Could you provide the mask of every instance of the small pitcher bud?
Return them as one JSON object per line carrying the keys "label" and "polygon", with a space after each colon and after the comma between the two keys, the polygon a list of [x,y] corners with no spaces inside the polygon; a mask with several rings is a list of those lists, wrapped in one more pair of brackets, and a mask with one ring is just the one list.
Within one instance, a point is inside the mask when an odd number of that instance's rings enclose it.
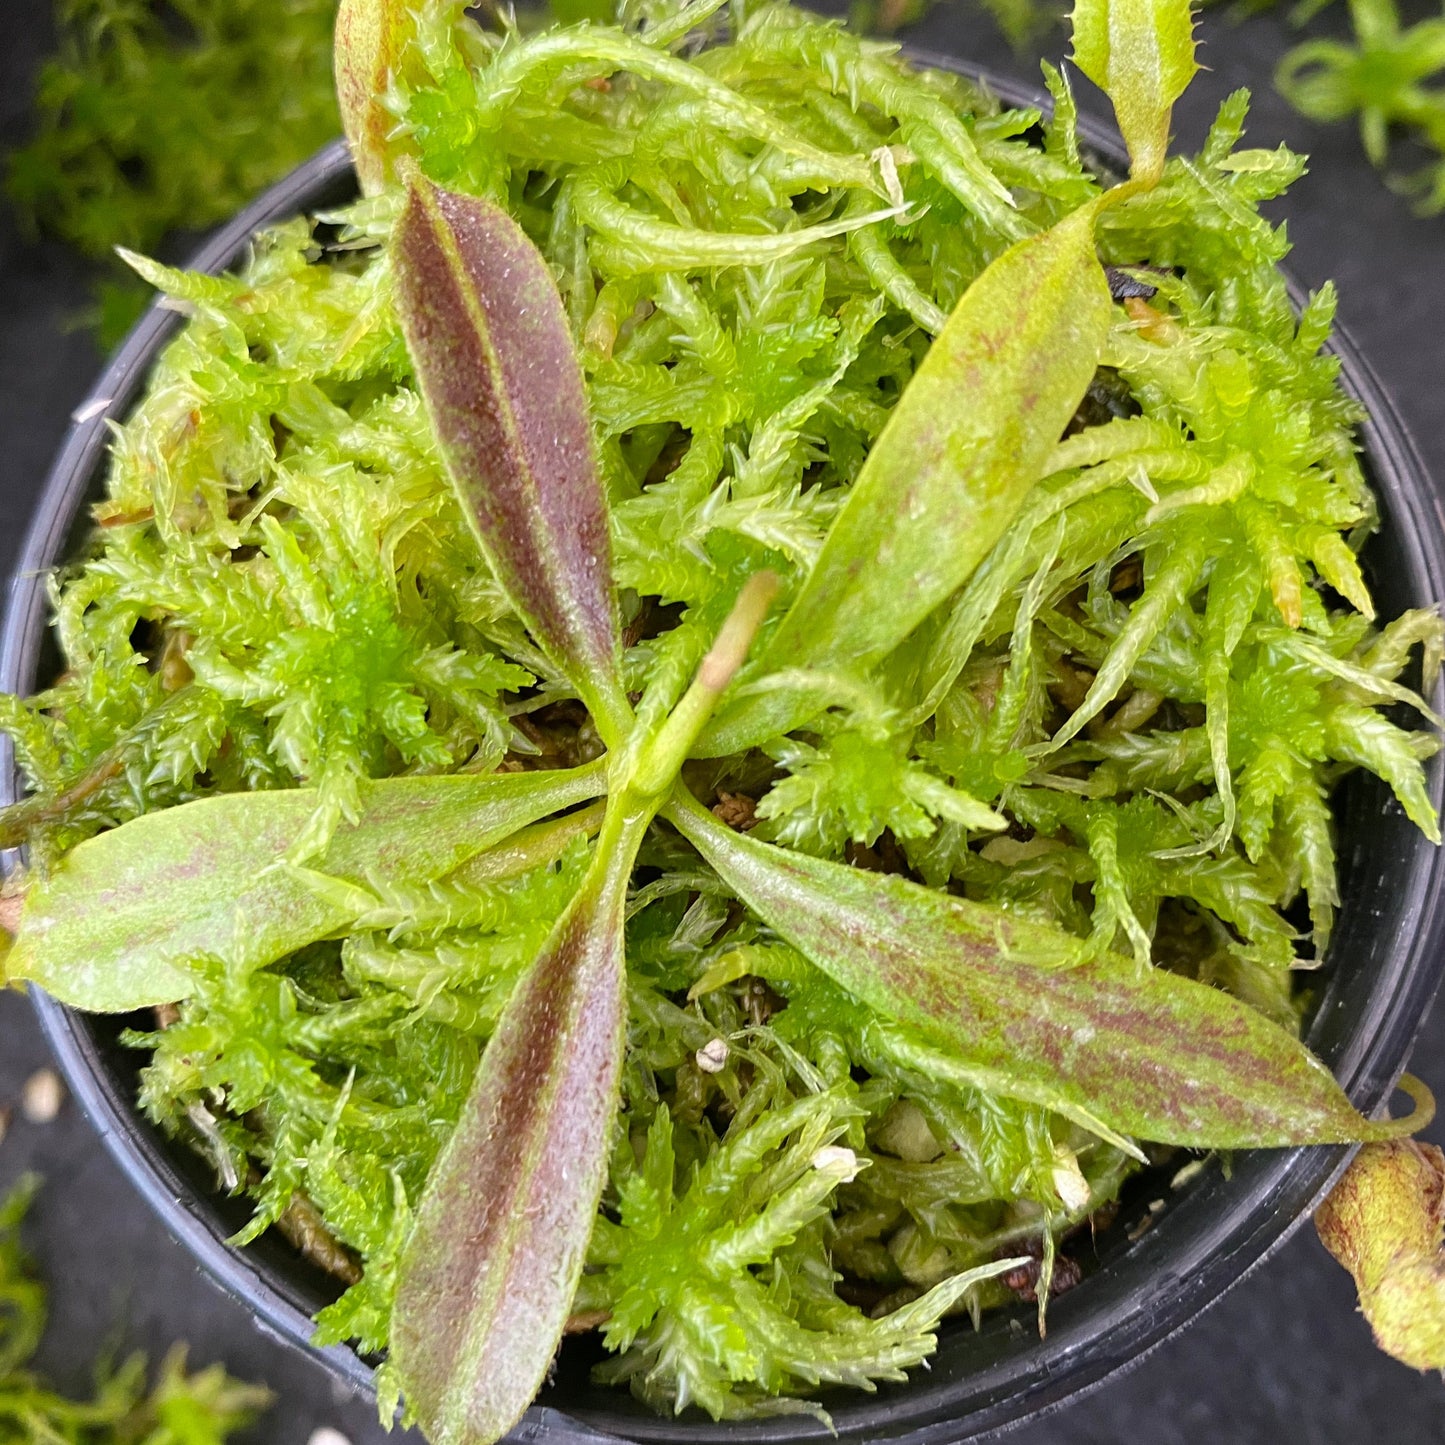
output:
{"label": "small pitcher bud", "polygon": [[1394,1358],[1418,1370],[1445,1368],[1445,1258],[1440,1247],[1445,1215],[1445,1154],[1434,1146],[1406,1139],[1366,1144],[1314,1217],[1324,1247],[1356,1278],[1361,1310],[1373,1329],[1378,1347]]}
{"label": "small pitcher bud", "polygon": [[415,29],[414,0],[341,0],[334,35],[334,69],[340,113],[362,191],[369,196],[381,191],[391,172],[389,136],[396,122],[382,101]]}

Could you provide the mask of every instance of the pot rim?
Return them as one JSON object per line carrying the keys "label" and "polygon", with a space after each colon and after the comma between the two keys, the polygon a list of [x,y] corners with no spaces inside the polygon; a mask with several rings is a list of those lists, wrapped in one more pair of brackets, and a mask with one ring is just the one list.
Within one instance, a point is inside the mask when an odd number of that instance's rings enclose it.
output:
{"label": "pot rim", "polygon": [[[846,1438],[886,1438],[921,1445],[985,1438],[1051,1412],[1104,1384],[1162,1344],[1272,1255],[1308,1217],[1354,1152],[1350,1145],[1244,1153],[1236,1157],[1229,1207],[1191,1208],[1187,1199],[1170,1206],[1159,1229],[1089,1282],[1119,1274],[1109,1301],[1097,1288],[1077,1321],[1056,1303],[1048,1338],[1013,1350],[962,1386],[931,1386],[925,1373],[883,1398],[852,1392],[836,1412],[837,1432]],[[107,1150],[171,1234],[188,1249],[215,1285],[247,1305],[260,1331],[309,1352],[353,1390],[374,1389],[373,1368],[347,1345],[315,1346],[305,1297],[252,1251],[229,1247],[213,1195],[201,1195],[177,1170],[129,1094],[107,1070],[82,1015],[31,989],[41,1027],[75,1097]],[[125,417],[143,390],[152,362],[182,319],[154,302],[105,367],[88,401],[79,407],[37,504],[10,589],[0,644],[0,691],[32,691],[47,619],[46,575],[61,556],[98,467],[103,467],[110,420]],[[1367,1114],[1388,1100],[1445,969],[1445,856],[1421,837],[1407,881],[1405,908],[1414,925],[1396,951],[1392,975],[1374,995],[1333,1069],[1354,1102]],[[1432,601],[1445,596],[1445,514],[1407,426],[1371,367],[1347,333],[1337,327],[1329,348],[1341,361],[1341,383],[1370,413],[1360,432],[1382,508],[1399,523],[1406,570]],[[512,1438],[557,1445],[627,1439],[695,1445],[782,1445],[785,1441],[829,1438],[828,1427],[805,1416],[743,1421],[679,1420],[534,1404]],[[351,169],[348,150],[339,139],[319,152],[217,231],[187,263],[188,269],[216,271],[236,262],[260,228],[316,207],[319,192],[339,184]],[[1048,96],[940,53],[905,47],[911,60],[980,82],[1009,105],[1049,108]],[[1080,133],[1105,160],[1123,159],[1116,136],[1105,126],[1081,116]],[[0,804],[15,800],[21,789],[9,738],[0,736]],[[1429,771],[1432,801],[1442,804],[1440,759]],[[1126,1290],[1124,1273],[1139,1274],[1146,1278]],[[1285,273],[1296,305],[1304,293]]]}

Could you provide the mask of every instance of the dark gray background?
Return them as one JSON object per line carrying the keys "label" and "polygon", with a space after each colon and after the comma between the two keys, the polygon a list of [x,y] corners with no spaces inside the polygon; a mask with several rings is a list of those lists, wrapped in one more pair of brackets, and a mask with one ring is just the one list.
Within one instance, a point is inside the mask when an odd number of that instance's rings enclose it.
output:
{"label": "dark gray background", "polygon": [[[1008,1437],[1020,1445],[1095,1445],[1124,1440],[1150,1445],[1220,1441],[1240,1445],[1351,1445],[1370,1438],[1393,1445],[1445,1441],[1445,1386],[1379,1356],[1355,1308],[1351,1283],[1306,1229],[1194,1326],[1094,1395]],[[279,1403],[246,1440],[301,1445],[318,1424],[333,1424],[359,1445],[384,1440],[368,1403],[339,1395],[318,1365],[256,1332],[244,1310],[211,1287],[148,1214],[72,1104],[50,1126],[32,1126],[17,1118],[0,1147],[0,1192],[28,1167],[42,1171],[48,1183],[28,1228],[28,1241],[52,1283],[53,1318],[40,1363],[61,1385],[81,1389],[97,1349],[116,1340],[158,1354],[177,1339],[190,1340],[195,1363],[224,1360],[234,1373],[271,1384]],[[1293,114],[1269,87],[1270,71],[1290,41],[1284,21],[1266,16],[1238,26],[1213,13],[1203,23],[1205,72],[1180,110],[1180,143],[1195,146],[1217,102],[1240,84],[1256,91],[1251,144],[1272,146],[1282,141],[1313,156],[1310,173],[1280,207],[1296,247],[1289,265],[1310,287],[1334,277],[1342,293],[1341,313],[1417,435],[1431,475],[1445,485],[1441,376],[1445,347],[1445,219],[1421,220],[1368,167],[1350,127],[1316,127]],[[84,268],[66,253],[29,243],[0,211],[0,574],[8,574],[53,451],[100,360],[74,317],[85,301]],[[11,0],[0,6],[0,152],[24,136],[34,67],[50,43],[50,0]],[[1012,55],[987,22],[960,1],[943,5],[915,35],[921,44],[967,56],[1031,83],[1038,79],[1034,58]],[[0,995],[0,1107],[17,1104],[23,1080],[46,1059],[24,999]],[[1412,1068],[1445,1094],[1445,1008],[1437,1007],[1424,1027]],[[1060,30],[1044,46],[1055,57],[1066,47]]]}

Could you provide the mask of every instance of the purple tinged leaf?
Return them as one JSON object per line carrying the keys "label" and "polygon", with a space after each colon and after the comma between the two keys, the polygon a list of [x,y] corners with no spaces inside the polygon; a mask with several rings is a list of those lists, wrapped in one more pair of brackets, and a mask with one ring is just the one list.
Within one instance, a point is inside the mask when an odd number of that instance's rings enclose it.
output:
{"label": "purple tinged leaf", "polygon": [[562,1335],[585,1258],[612,1147],[625,1038],[626,1001],[623,930],[627,880],[636,843],[620,844],[604,830],[592,872],[508,1004],[484,1056],[457,1125],[433,1169],[401,1260],[390,1355],[407,1403],[432,1445],[490,1445],[514,1426],[539,1389]]}
{"label": "purple tinged leaf", "polygon": [[597,466],[579,362],[558,291],[542,255],[510,216],[489,201],[449,192],[416,175],[392,239],[399,312],[420,387],[452,481],[498,579],[540,645],[579,691],[609,745],[625,736],[631,714],[619,678],[619,644],[605,496]]}
{"label": "purple tinged leaf", "polygon": [[565,1326],[605,1181],[625,1040],[624,912],[627,882],[638,841],[686,753],[686,743],[737,669],[776,589],[776,578],[767,572],[751,578],[701,666],[695,684],[647,757],[662,773],[645,798],[625,789],[606,811],[599,805],[514,835],[502,846],[461,865],[452,877],[503,877],[556,855],[571,840],[603,824],[590,875],[525,980],[510,999],[480,1067],[460,1119],[430,1178],[401,1264],[391,1344],[397,1380],[432,1442],[477,1445],[497,1439],[520,1418],[539,1386]]}
{"label": "purple tinged leaf", "polygon": [[[517,1422],[544,1378],[570,1311],[607,1174],[625,1041],[626,999],[623,933],[627,885],[639,842],[686,758],[687,746],[740,665],[776,591],[777,579],[766,571],[749,578],[681,703],[628,764],[612,768],[610,793],[588,875],[534,966],[511,997],[485,1053],[456,1128],[433,1169],[400,1268],[390,1348],[401,1389],[432,1445],[491,1445]],[[589,827],[584,813],[548,826],[546,834]],[[552,845],[542,836],[512,840],[531,857]]]}
{"label": "purple tinged leaf", "polygon": [[144,816],[81,844],[62,859],[48,879],[32,884],[21,912],[17,936],[0,972],[7,980],[35,982],[66,1004],[98,1012],[121,1012],[182,999],[191,991],[186,962],[199,955],[230,955],[239,946],[257,967],[311,942],[345,932],[357,913],[346,904],[346,886],[381,876],[395,882],[425,882],[440,878],[530,823],[603,792],[604,772],[595,766],[568,771],[400,778],[361,784],[358,821],[339,827],[325,853],[303,870],[284,865],[285,854],[317,808],[314,788],[220,795]]}
{"label": "purple tinged leaf", "polygon": [[1369,1122],[1357,1113],[1330,1073],[1296,1038],[1222,991],[1158,969],[1141,970],[1116,956],[1087,962],[1081,939],[911,882],[796,854],[732,832],[690,800],[676,800],[666,813],[715,870],[759,917],[846,990],[883,1016],[917,1028],[936,1045],[949,1048],[993,1090],[1044,1105],[1084,1122],[1094,1119],[1127,1136],[1192,1147],[1238,1148],[1345,1142],[1396,1135],[1418,1121]]}

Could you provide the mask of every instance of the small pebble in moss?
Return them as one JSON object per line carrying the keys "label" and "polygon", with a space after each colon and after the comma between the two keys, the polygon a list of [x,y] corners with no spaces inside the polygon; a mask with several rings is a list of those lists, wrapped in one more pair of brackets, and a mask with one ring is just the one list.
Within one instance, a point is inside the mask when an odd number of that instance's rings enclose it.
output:
{"label": "small pebble in moss", "polygon": [[65,1098],[64,1087],[57,1073],[51,1068],[42,1068],[31,1075],[24,1085],[21,1104],[23,1116],[31,1124],[42,1125],[53,1122],[59,1113]]}
{"label": "small pebble in moss", "polygon": [[718,1074],[725,1068],[729,1054],[729,1047],[726,1041],[720,1037],[714,1039],[696,1051],[695,1060],[698,1068],[705,1073]]}

